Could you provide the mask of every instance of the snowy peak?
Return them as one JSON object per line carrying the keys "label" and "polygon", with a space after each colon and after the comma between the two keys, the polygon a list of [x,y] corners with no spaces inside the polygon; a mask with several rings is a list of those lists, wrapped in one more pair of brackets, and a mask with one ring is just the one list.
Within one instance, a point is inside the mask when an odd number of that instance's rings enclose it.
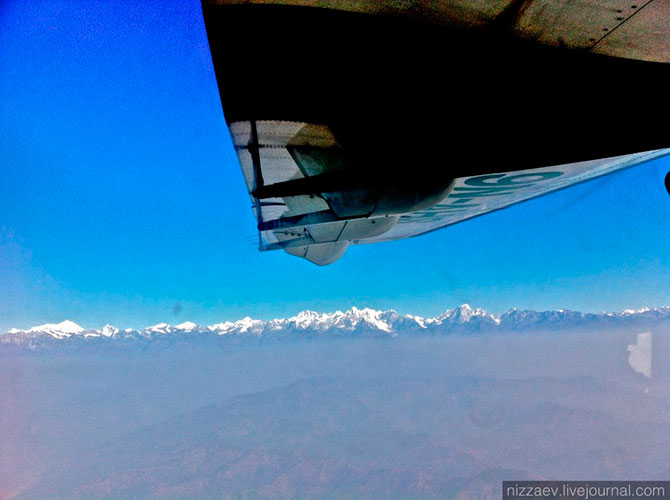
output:
{"label": "snowy peak", "polygon": [[229,331],[229,330],[233,328],[235,323],[228,321],[212,325],[207,327],[210,331],[215,332],[222,334]]}
{"label": "snowy peak", "polygon": [[251,333],[260,333],[259,330],[263,325],[264,322],[260,320],[254,320],[248,316],[240,320],[233,323],[233,329],[238,329],[240,333],[250,332]]}
{"label": "snowy peak", "polygon": [[390,332],[391,326],[382,319],[381,320],[382,311],[375,310],[368,308],[360,309],[353,307],[347,311],[338,319],[336,323],[347,329],[355,329],[358,327],[371,327],[381,331]]}
{"label": "snowy peak", "polygon": [[83,333],[85,329],[70,320],[65,320],[60,323],[49,323],[33,327],[27,330],[22,330],[14,328],[9,331],[10,334],[46,334],[56,338],[66,338],[74,335],[78,335]]}
{"label": "snowy peak", "polygon": [[396,314],[394,310],[386,312],[367,308],[360,309],[355,306],[345,312],[337,311],[334,313],[319,313],[312,311],[303,311],[296,315],[285,320],[273,320],[278,324],[300,330],[305,330],[310,328],[322,331],[329,329],[346,330],[351,331],[369,328],[387,332],[391,331],[391,326],[386,320],[389,314]]}
{"label": "snowy peak", "polygon": [[475,322],[482,324],[500,324],[500,319],[495,315],[489,313],[482,309],[474,309],[468,304],[466,303],[456,308],[448,310],[433,320],[438,324],[452,324],[461,325],[466,323]]}
{"label": "snowy peak", "polygon": [[175,326],[174,328],[181,330],[190,331],[191,331],[198,328],[198,325],[192,322],[188,321],[182,323]]}
{"label": "snowy peak", "polygon": [[167,333],[172,329],[171,325],[170,325],[166,323],[158,323],[158,324],[145,328],[145,331],[149,332],[160,333]]}
{"label": "snowy peak", "polygon": [[233,322],[228,321],[209,326],[204,329],[214,332],[219,335],[225,335],[233,333],[239,333],[260,334],[268,323],[261,320],[255,320],[247,316],[240,320]]}
{"label": "snowy peak", "polygon": [[324,313],[322,314],[309,310],[305,310],[285,320],[287,323],[292,324],[299,329],[304,329],[316,326],[322,324],[326,324],[333,315]]}
{"label": "snowy peak", "polygon": [[153,334],[168,334],[178,332],[187,332],[200,331],[204,329],[195,323],[190,321],[187,321],[177,325],[171,325],[163,322],[146,328],[142,330],[142,334],[149,336]]}
{"label": "snowy peak", "polygon": [[100,332],[101,335],[105,337],[113,337],[119,334],[120,330],[117,328],[111,325],[108,324],[104,326]]}
{"label": "snowy peak", "polygon": [[60,323],[56,324],[47,324],[31,328],[30,332],[31,331],[38,331],[51,330],[57,332],[68,334],[77,334],[83,332],[84,328],[73,322],[69,320],[65,320]]}

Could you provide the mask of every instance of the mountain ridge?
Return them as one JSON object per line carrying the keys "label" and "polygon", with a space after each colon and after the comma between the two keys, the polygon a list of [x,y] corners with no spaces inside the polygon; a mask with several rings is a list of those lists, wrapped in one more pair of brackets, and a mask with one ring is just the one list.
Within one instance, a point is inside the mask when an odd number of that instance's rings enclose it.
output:
{"label": "mountain ridge", "polygon": [[121,329],[108,324],[100,329],[87,329],[69,320],[37,326],[26,329],[13,328],[0,337],[0,343],[34,347],[44,341],[137,339],[148,340],[193,337],[248,337],[255,338],[294,334],[306,337],[325,335],[372,335],[393,337],[405,334],[431,334],[493,332],[520,332],[532,330],[557,330],[587,326],[597,326],[608,327],[670,320],[670,306],[617,312],[585,313],[563,309],[540,312],[513,308],[501,314],[495,314],[464,304],[434,317],[426,318],[409,314],[400,314],[394,310],[379,310],[353,307],[343,312],[324,313],[308,310],[302,311],[292,317],[267,320],[252,319],[248,316],[236,321],[227,321],[206,326],[187,321],[174,325],[160,323],[141,329]]}

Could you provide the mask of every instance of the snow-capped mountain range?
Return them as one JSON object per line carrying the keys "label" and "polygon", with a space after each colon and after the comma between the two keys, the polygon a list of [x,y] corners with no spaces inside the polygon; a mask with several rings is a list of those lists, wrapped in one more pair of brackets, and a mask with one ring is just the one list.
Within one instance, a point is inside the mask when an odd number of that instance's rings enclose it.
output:
{"label": "snow-capped mountain range", "polygon": [[648,308],[611,313],[592,314],[566,310],[538,312],[513,308],[502,314],[491,314],[482,309],[474,309],[466,303],[432,318],[424,318],[408,314],[402,315],[393,310],[386,311],[352,308],[345,312],[321,313],[307,310],[286,319],[258,320],[247,317],[234,322],[229,321],[208,326],[201,326],[189,321],[174,325],[161,323],[139,330],[129,328],[122,330],[109,324],[100,329],[86,329],[69,320],[54,324],[46,324],[23,330],[14,328],[0,337],[0,343],[34,347],[46,342],[73,340],[89,342],[109,340],[144,340],[186,338],[262,338],[301,337],[357,335],[389,336],[427,334],[451,334],[485,332],[496,332],[549,331],[585,327],[611,327],[653,323],[670,320],[670,307]]}

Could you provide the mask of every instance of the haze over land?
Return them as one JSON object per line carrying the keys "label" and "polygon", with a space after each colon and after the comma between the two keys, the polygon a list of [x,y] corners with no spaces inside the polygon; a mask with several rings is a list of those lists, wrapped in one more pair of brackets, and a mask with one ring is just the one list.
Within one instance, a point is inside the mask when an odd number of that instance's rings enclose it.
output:
{"label": "haze over land", "polygon": [[431,319],[364,309],[328,314],[302,313],[285,320],[259,321],[248,319],[205,327],[184,323],[130,331],[109,326],[93,331],[69,322],[19,330],[0,336],[0,498],[410,498],[499,498],[502,479],[551,478],[592,479],[667,479],[670,456],[670,308],[595,315],[564,311],[537,312],[513,310],[498,316],[463,306]]}

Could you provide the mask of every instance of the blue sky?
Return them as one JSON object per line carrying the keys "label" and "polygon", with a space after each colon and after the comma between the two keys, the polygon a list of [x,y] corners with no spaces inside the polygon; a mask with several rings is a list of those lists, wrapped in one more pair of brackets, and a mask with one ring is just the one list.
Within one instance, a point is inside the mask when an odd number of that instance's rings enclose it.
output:
{"label": "blue sky", "polygon": [[351,248],[337,264],[321,268],[280,251],[258,253],[251,207],[225,126],[198,1],[162,2],[67,2],[4,1],[0,6],[0,324],[0,331],[68,318],[86,327],[99,327],[108,322],[121,327],[142,327],[162,321],[175,323],[187,320],[207,324],[248,315],[263,318],[289,315],[306,308],[328,311],[357,305],[431,315],[464,302],[498,313],[512,306],[535,309],[567,308],[590,311],[670,305],[670,200],[662,184],[670,163],[665,158],[418,238]]}

